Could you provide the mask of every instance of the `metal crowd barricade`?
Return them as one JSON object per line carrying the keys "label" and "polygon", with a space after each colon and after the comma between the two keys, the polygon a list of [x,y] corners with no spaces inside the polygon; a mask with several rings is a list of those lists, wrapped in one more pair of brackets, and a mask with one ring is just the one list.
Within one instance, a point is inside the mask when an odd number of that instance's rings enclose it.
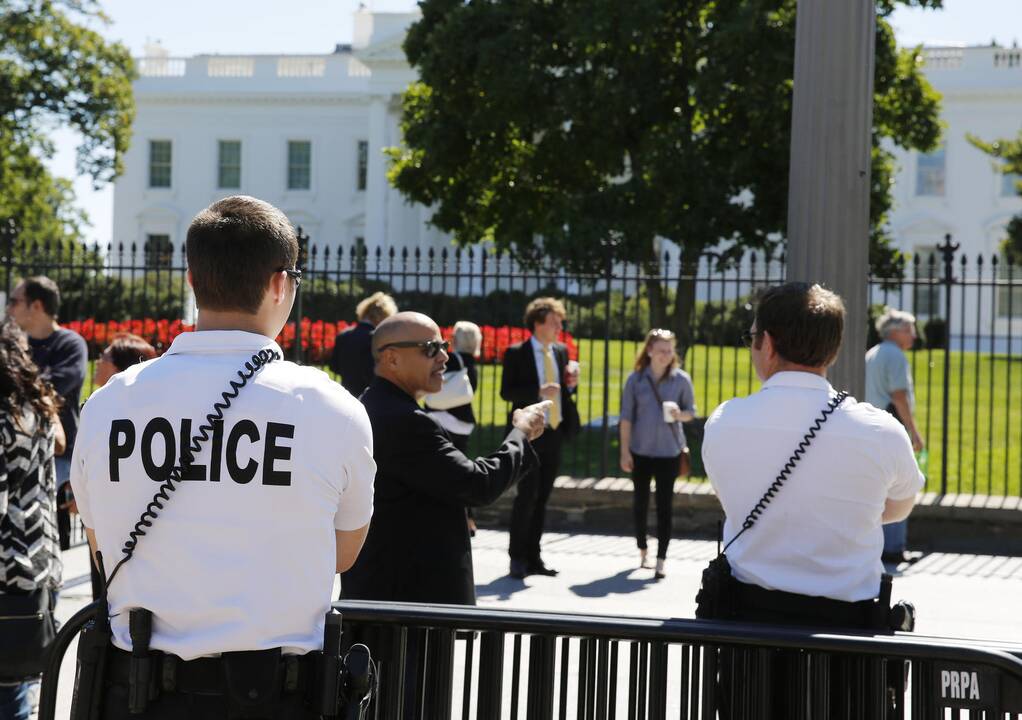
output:
{"label": "metal crowd barricade", "polygon": [[[395,603],[343,601],[334,605],[344,615],[346,641],[373,643],[380,683],[369,717],[389,720],[402,718],[525,719],[636,720],[754,718],[770,717],[766,709],[778,693],[799,699],[792,714],[782,720],[814,719],[933,718],[1010,719],[1022,718],[1022,645],[944,639],[900,633],[892,636],[844,635],[798,628],[678,619],[670,620]],[[721,663],[729,663],[730,692],[721,689]],[[783,682],[769,674],[778,662],[789,662]],[[900,691],[888,690],[893,676]]]}

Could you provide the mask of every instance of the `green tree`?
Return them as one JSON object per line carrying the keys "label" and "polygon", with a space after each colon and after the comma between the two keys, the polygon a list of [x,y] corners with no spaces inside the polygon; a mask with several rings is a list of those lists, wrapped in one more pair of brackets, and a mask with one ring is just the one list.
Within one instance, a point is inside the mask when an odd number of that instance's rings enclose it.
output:
{"label": "green tree", "polygon": [[[615,258],[658,268],[658,237],[674,241],[684,249],[671,321],[685,344],[694,306],[693,263],[704,250],[725,241],[724,263],[750,248],[774,249],[783,243],[786,216],[796,0],[746,0],[740,3],[705,0],[549,0],[545,2],[465,2],[461,0],[422,0],[422,19],[410,30],[404,48],[421,79],[404,96],[402,127],[405,147],[390,149],[392,183],[409,198],[432,208],[431,222],[463,244],[489,241],[527,260],[543,258],[574,267],[603,267],[611,239]],[[878,3],[871,260],[881,273],[897,262],[884,228],[893,173],[891,146],[932,150],[939,137],[939,98],[921,75],[918,51],[898,49],[886,17],[894,7],[889,0]],[[651,282],[648,287],[655,323],[667,318],[669,290]],[[941,0],[919,0],[911,4],[939,7]]]}
{"label": "green tree", "polygon": [[[1017,174],[1022,176],[1022,129],[1016,139],[1000,139],[988,142],[974,135],[967,135],[968,139],[972,144],[986,153],[996,160],[998,171],[1005,174]],[[1002,251],[1017,259],[1022,258],[1022,213],[1011,219],[1005,229],[1005,237],[1002,243]],[[1015,188],[1022,195],[1022,181]]]}
{"label": "green tree", "polygon": [[106,41],[93,27],[108,22],[95,0],[0,0],[0,217],[15,221],[21,240],[79,244],[87,217],[75,207],[71,182],[51,175],[44,162],[54,153],[48,134],[55,126],[69,127],[80,136],[76,160],[77,172],[91,176],[96,186],[111,180],[122,171],[122,157],[129,144],[131,125],[135,110],[131,84],[136,74],[129,52],[123,45]]}

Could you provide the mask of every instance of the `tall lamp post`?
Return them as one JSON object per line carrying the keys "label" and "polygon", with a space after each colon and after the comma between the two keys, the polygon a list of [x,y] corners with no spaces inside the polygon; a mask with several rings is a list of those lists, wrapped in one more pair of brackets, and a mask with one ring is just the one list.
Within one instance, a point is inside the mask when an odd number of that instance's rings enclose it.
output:
{"label": "tall lamp post", "polygon": [[847,313],[844,343],[830,378],[835,387],[848,390],[861,398],[865,380],[864,358],[867,320],[870,171],[875,39],[875,0],[799,0],[797,14],[788,216],[787,279],[821,283],[844,297]]}

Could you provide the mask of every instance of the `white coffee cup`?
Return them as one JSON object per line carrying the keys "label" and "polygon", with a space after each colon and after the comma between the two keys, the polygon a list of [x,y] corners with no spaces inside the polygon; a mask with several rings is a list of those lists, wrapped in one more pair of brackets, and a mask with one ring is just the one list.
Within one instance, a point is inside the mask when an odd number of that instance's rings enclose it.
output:
{"label": "white coffee cup", "polygon": [[674,415],[676,411],[680,411],[680,407],[677,402],[669,401],[663,401],[662,406],[663,418],[665,422],[670,423],[676,422]]}

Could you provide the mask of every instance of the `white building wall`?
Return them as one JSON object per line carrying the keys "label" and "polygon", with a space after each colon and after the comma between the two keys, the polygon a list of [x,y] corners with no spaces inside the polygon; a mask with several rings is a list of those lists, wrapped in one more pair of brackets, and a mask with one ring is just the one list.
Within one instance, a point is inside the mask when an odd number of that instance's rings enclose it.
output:
{"label": "white building wall", "polygon": [[[415,78],[400,49],[406,27],[417,17],[413,14],[373,14],[361,10],[356,15],[353,50],[318,56],[199,56],[191,58],[149,57],[139,61],[141,78],[134,84],[137,111],[132,144],[125,157],[125,171],[114,186],[114,242],[141,247],[149,234],[165,234],[180,248],[191,218],[210,203],[231,194],[251,194],[282,208],[319,248],[344,246],[346,255],[361,237],[371,253],[377,246],[438,244],[447,240],[423,227],[418,209],[407,205],[386,181],[383,148],[400,143],[398,94]],[[239,140],[242,144],[242,179],[240,189],[218,189],[218,140]],[[287,189],[288,140],[311,141],[311,182],[309,190]],[[172,187],[149,188],[149,140],[172,141]],[[370,141],[367,189],[358,190],[358,141]]]}
{"label": "white building wall", "polygon": [[[991,256],[998,253],[1007,222],[1022,211],[1022,197],[1002,194],[1002,176],[994,160],[968,142],[970,134],[987,141],[1017,137],[1022,129],[1022,50],[981,47],[975,48],[933,48],[926,50],[926,76],[942,96],[943,141],[945,149],[945,193],[940,196],[927,196],[917,193],[918,153],[897,152],[900,168],[896,176],[891,228],[900,250],[920,255],[925,266],[928,256],[920,252],[941,244],[948,233],[959,246],[958,259],[967,255],[968,262],[964,276],[956,260],[956,277],[976,278],[978,256],[984,256],[984,279],[991,280]],[[962,289],[952,291],[952,345],[989,350],[991,336],[1004,337],[1010,329],[1016,340],[1022,333],[1022,307],[1016,307],[1013,326],[996,312],[998,299],[989,287],[980,294],[974,289],[965,290],[966,311],[961,313]],[[935,308],[923,308],[922,316],[945,316],[944,295],[939,291]],[[992,346],[1001,349],[1002,342]]]}

